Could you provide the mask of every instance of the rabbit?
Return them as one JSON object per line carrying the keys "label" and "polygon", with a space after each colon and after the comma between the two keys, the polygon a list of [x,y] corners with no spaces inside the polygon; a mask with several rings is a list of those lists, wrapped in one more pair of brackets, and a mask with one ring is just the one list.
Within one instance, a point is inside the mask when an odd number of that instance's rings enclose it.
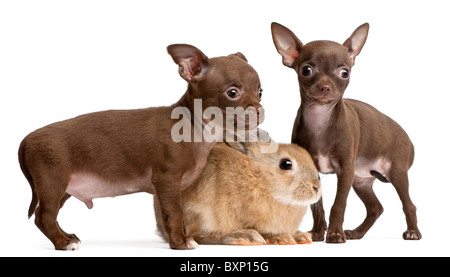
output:
{"label": "rabbit", "polygon": [[[273,153],[262,153],[261,148],[269,146],[267,142],[259,141],[255,142],[221,142],[216,144],[209,155],[207,165],[195,183],[181,192],[181,199],[184,216],[184,226],[186,235],[193,237],[199,244],[253,245],[276,244],[283,245],[312,243],[311,234],[297,231],[300,223],[309,205],[318,201],[321,196],[321,186],[318,173],[308,152],[299,146],[292,144],[276,144],[278,149]],[[158,231],[163,238],[167,240],[167,235],[163,230],[162,217],[157,198],[154,196],[155,214]]]}

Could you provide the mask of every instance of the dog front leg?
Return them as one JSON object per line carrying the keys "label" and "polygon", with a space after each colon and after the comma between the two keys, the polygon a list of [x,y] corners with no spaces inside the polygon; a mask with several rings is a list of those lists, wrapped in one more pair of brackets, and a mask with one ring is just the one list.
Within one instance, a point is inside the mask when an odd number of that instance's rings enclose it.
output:
{"label": "dog front leg", "polygon": [[310,205],[313,217],[314,223],[313,222],[313,227],[309,233],[311,233],[313,242],[314,241],[323,241],[325,236],[325,232],[327,229],[327,224],[325,218],[325,214],[323,206],[323,203],[322,196],[319,201],[313,204]]}
{"label": "dog front leg", "polygon": [[348,164],[343,166],[341,170],[336,170],[338,182],[337,187],[337,192],[335,200],[330,213],[330,222],[326,238],[326,243],[345,243],[346,239],[345,234],[343,230],[343,224],[346,205],[348,195],[353,182],[354,176],[354,168],[353,164]]}
{"label": "dog front leg", "polygon": [[154,174],[157,175],[162,176],[162,178],[154,177],[152,181],[155,187],[156,192],[156,196],[159,202],[159,208],[160,208],[163,221],[164,230],[168,236],[169,244],[172,249],[177,249],[181,250],[190,249],[194,249],[198,247],[198,244],[191,238],[185,236],[183,224],[183,211],[182,213],[180,190],[181,176],[177,178],[169,178],[174,175],[167,174]]}

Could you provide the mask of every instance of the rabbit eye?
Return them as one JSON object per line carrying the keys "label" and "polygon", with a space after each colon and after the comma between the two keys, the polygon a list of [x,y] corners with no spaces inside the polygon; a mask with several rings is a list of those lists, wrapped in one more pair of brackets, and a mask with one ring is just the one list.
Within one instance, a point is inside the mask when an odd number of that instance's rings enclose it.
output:
{"label": "rabbit eye", "polygon": [[282,170],[291,170],[292,168],[292,164],[291,160],[287,159],[283,159],[282,161],[281,159],[280,165],[279,165]]}

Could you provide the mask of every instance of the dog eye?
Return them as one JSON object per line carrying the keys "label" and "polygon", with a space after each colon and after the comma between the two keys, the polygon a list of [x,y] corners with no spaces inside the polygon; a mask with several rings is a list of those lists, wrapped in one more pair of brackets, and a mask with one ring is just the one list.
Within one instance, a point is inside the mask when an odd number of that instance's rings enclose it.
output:
{"label": "dog eye", "polygon": [[239,93],[237,89],[234,88],[229,90],[228,89],[227,94],[228,96],[233,99],[237,98],[239,95]]}
{"label": "dog eye", "polygon": [[280,169],[285,170],[291,170],[292,168],[292,164],[291,160],[287,159],[283,159],[283,161],[282,159],[279,165]]}
{"label": "dog eye", "polygon": [[344,68],[342,68],[339,72],[339,76],[344,79],[350,78],[349,77],[350,73],[348,69]]}
{"label": "dog eye", "polygon": [[311,66],[309,65],[304,66],[301,70],[301,74],[306,77],[311,76],[313,72],[313,70]]}
{"label": "dog eye", "polygon": [[261,87],[258,94],[259,99],[263,98],[262,97],[262,94],[263,90]]}

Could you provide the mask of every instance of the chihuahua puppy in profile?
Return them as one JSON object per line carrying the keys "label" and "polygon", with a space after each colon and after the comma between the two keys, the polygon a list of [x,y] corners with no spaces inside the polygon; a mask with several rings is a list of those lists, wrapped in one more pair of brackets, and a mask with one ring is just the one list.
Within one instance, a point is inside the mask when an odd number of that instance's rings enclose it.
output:
{"label": "chihuahua puppy in profile", "polygon": [[[414,160],[414,147],[407,134],[397,123],[368,104],[355,100],[343,99],[344,92],[349,83],[352,68],[358,55],[365,44],[370,24],[364,24],[357,28],[349,38],[342,44],[330,41],[314,41],[304,45],[291,30],[277,23],[271,23],[274,44],[285,66],[292,68],[297,72],[300,87],[301,103],[293,126],[292,141],[305,148],[311,154],[319,172],[326,174],[335,173],[338,180],[336,197],[330,213],[330,221],[325,241],[332,243],[343,243],[348,239],[361,239],[382,213],[383,209],[372,188],[375,179],[392,183],[402,202],[408,229],[402,234],[405,240],[418,240],[422,237],[417,225],[416,208],[409,195],[408,171]],[[353,230],[342,230],[347,197],[352,186],[367,208],[367,216],[362,224]],[[327,228],[321,199],[317,204],[312,205],[314,224],[311,232],[315,241],[323,240]]]}
{"label": "chihuahua puppy in profile", "polygon": [[[194,46],[183,44],[177,44],[168,46],[168,51],[179,68],[179,75],[188,82],[187,91],[178,102],[171,106],[132,110],[112,110],[87,114],[71,119],[55,123],[32,132],[20,143],[19,154],[20,166],[32,189],[32,199],[29,209],[29,218],[35,213],[35,224],[51,240],[56,250],[75,250],[79,248],[80,241],[77,236],[63,231],[57,221],[58,212],[66,200],[72,196],[84,202],[88,208],[93,208],[93,198],[110,197],[139,192],[145,192],[155,194],[158,200],[164,229],[167,234],[170,247],[174,249],[194,249],[199,245],[191,238],[186,236],[183,229],[183,214],[180,202],[180,191],[190,186],[198,177],[206,164],[208,155],[217,140],[205,139],[213,135],[206,130],[200,133],[200,139],[186,141],[174,140],[171,130],[175,124],[180,122],[178,118],[173,118],[173,111],[178,108],[186,114],[182,123],[188,126],[194,126],[187,135],[192,135],[199,129],[209,124],[203,115],[199,124],[194,124],[197,119],[190,116],[195,113],[194,103],[200,101],[201,113],[212,106],[224,113],[228,107],[254,107],[257,113],[262,110],[260,81],[256,72],[247,62],[246,58],[240,53],[210,59],[201,51]],[[216,126],[216,133],[224,126]]]}

